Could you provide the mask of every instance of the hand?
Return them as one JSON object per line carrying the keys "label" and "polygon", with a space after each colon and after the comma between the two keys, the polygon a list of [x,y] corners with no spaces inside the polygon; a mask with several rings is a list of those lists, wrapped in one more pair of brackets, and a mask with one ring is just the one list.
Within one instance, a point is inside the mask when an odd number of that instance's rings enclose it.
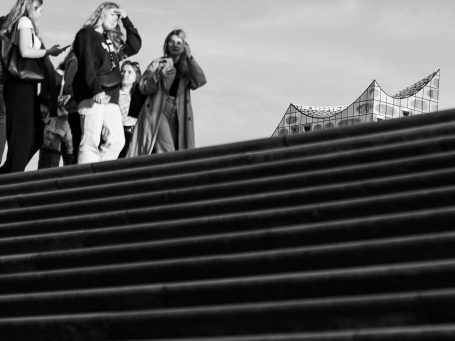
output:
{"label": "hand", "polygon": [[188,43],[185,41],[184,43],[184,47],[186,55],[188,58],[189,59],[193,58],[192,57],[191,49]]}
{"label": "hand", "polygon": [[104,92],[99,93],[93,97],[94,102],[100,104],[108,104],[110,100],[110,96],[108,95],[103,91]]}
{"label": "hand", "polygon": [[59,103],[57,111],[57,114],[58,118],[65,117],[67,117],[69,113],[68,112],[63,103]]}
{"label": "hand", "polygon": [[158,76],[159,79],[168,77],[173,75],[176,71],[176,70],[173,66],[169,67],[168,65],[160,63],[160,64],[156,72]]}
{"label": "hand", "polygon": [[127,17],[127,14],[125,10],[118,8],[120,9],[118,9],[114,12],[121,17],[123,19]]}
{"label": "hand", "polygon": [[59,45],[53,45],[52,47],[46,50],[46,55],[54,56],[54,57],[59,55],[63,52],[63,48],[62,50]]}

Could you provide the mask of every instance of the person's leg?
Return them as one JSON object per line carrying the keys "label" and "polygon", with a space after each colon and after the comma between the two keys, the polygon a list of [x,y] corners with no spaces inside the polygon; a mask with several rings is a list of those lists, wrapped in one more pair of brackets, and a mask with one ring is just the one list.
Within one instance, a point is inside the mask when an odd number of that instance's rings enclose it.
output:
{"label": "person's leg", "polygon": [[103,141],[100,146],[100,161],[105,161],[118,159],[117,158],[125,144],[125,140],[124,131],[120,109],[118,105],[112,104],[105,105],[103,127]]}
{"label": "person's leg", "polygon": [[[34,136],[34,137],[31,154],[30,155],[30,160],[38,150],[42,147],[44,140],[44,126],[43,115],[41,111],[40,104],[37,96],[35,96],[35,102],[33,118]],[[37,90],[38,89],[35,89],[35,94]]]}
{"label": "person's leg", "polygon": [[60,135],[56,134],[56,122],[57,122],[55,117],[50,117],[48,113],[42,113],[44,120],[45,126],[43,134],[43,142],[40,150],[38,164],[38,169],[43,169],[50,168],[59,167],[60,162],[61,148],[62,144],[62,140]]}
{"label": "person's leg", "polygon": [[103,125],[103,114],[105,105],[94,103],[93,100],[87,100],[82,102],[81,102],[79,110],[82,130],[82,136],[78,156],[78,164],[83,164],[96,162],[100,162],[100,154],[99,147]]}
{"label": "person's leg", "polygon": [[50,149],[45,147],[44,147],[40,149],[38,165],[38,169],[42,169],[59,167],[60,159],[61,155],[59,151]]}
{"label": "person's leg", "polygon": [[164,105],[163,111],[160,123],[158,128],[158,132],[154,150],[155,153],[159,153],[172,152],[176,150],[177,135],[178,133],[177,131],[178,127],[176,119],[176,109],[175,102],[168,100]]}
{"label": "person's leg", "polygon": [[23,82],[11,82],[7,81],[5,84],[4,93],[7,117],[7,139],[8,145],[7,158],[5,163],[1,169],[0,173],[20,172],[24,170],[36,150],[36,137],[35,130],[38,124],[35,120],[37,106],[36,89],[36,85]]}
{"label": "person's leg", "polygon": [[73,139],[68,117],[68,116],[64,117],[59,117],[59,124],[58,126],[60,130],[62,142],[61,148],[61,152],[63,160],[63,165],[65,166],[74,164],[74,156]]}
{"label": "person's leg", "polygon": [[74,161],[75,159],[73,152],[75,151],[69,151],[67,145],[64,143],[62,143],[61,148],[61,154],[64,166],[73,165],[76,163]]}
{"label": "person's leg", "polygon": [[73,143],[73,152],[74,158],[72,162],[72,164],[77,164],[77,158],[82,134],[81,125],[81,121],[79,113],[75,112],[76,113],[69,113],[68,118],[68,120],[70,127],[72,135]]}
{"label": "person's leg", "polygon": [[125,144],[122,150],[119,155],[119,158],[125,158],[127,152],[132,138],[134,126],[124,126],[124,130]]}

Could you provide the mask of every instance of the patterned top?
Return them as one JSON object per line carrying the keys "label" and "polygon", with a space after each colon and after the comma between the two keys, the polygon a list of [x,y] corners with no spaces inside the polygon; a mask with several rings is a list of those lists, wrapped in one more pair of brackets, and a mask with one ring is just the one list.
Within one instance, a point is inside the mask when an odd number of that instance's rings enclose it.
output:
{"label": "patterned top", "polygon": [[131,94],[127,93],[122,90],[120,90],[119,104],[122,117],[123,125],[126,126],[135,126],[137,121],[137,119],[128,115],[130,106],[131,98]]}

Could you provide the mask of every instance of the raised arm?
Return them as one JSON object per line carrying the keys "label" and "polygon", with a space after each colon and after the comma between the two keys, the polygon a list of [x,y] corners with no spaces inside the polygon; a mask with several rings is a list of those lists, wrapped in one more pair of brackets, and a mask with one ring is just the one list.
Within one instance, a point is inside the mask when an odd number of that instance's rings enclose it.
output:
{"label": "raised arm", "polygon": [[126,31],[126,40],[124,44],[121,48],[119,52],[119,56],[120,60],[122,60],[130,56],[134,55],[138,53],[142,45],[142,41],[137,29],[134,26],[129,18],[126,14],[124,18],[122,14],[122,22],[124,27]]}
{"label": "raised arm", "polygon": [[193,57],[191,57],[188,62],[190,82],[189,83],[190,89],[194,90],[206,84],[207,82],[205,75],[201,67],[200,66]]}
{"label": "raised arm", "polygon": [[189,81],[189,85],[190,89],[194,90],[206,84],[207,82],[205,75],[202,69],[198,63],[197,63],[192,54],[191,49],[188,43],[188,42],[185,41],[185,53],[188,60]]}

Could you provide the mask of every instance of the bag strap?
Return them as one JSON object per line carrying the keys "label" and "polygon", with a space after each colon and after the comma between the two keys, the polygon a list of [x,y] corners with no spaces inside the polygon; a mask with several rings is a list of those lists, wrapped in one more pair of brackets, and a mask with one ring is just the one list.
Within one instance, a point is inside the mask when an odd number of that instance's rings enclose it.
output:
{"label": "bag strap", "polygon": [[15,44],[18,45],[18,22],[16,22],[13,26],[12,30],[10,34],[10,41]]}

